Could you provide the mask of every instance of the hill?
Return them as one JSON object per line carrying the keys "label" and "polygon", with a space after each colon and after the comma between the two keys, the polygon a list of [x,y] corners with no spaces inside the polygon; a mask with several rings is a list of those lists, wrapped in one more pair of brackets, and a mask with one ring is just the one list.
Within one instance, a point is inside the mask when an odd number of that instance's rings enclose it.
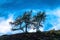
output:
{"label": "hill", "polygon": [[54,30],[50,30],[52,31],[42,32],[30,33],[24,33],[11,35],[4,35],[0,37],[0,40],[60,40],[60,30],[56,31]]}

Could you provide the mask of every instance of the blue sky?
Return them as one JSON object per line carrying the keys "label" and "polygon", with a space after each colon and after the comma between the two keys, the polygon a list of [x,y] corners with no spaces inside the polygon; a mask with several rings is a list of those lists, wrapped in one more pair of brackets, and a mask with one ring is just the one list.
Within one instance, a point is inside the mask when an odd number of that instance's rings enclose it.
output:
{"label": "blue sky", "polygon": [[[48,30],[52,30],[52,29],[59,30],[60,29],[60,27],[59,27],[60,25],[59,24],[60,24],[60,21],[59,20],[60,20],[60,0],[0,0],[0,21],[2,22],[0,23],[0,29],[1,29],[0,34],[3,35],[3,34],[15,34],[16,33],[22,32],[19,30],[13,32],[13,31],[11,31],[11,25],[9,25],[9,23],[10,21],[14,21],[14,20],[18,15],[22,15],[24,11],[26,11],[26,10],[33,10],[33,14],[35,14],[36,12],[41,10],[41,11],[45,11],[47,16],[46,18],[46,21],[45,20],[44,27],[40,29],[41,31],[48,31]],[[30,30],[30,31],[33,31],[33,30]],[[8,31],[6,31],[7,29]],[[6,32],[5,32],[6,31]]]}
{"label": "blue sky", "polygon": [[14,13],[12,14],[16,13],[15,14],[17,13],[20,14],[18,13],[25,9],[38,9],[42,10],[51,9],[52,10],[58,7],[59,7],[60,3],[60,0],[0,0],[0,10],[1,16],[3,16],[8,17],[6,15],[10,14],[8,13]]}

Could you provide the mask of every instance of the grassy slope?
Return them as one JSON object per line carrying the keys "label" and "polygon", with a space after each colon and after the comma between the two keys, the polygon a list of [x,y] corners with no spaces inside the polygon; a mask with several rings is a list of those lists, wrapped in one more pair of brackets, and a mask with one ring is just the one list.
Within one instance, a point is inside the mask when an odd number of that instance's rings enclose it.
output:
{"label": "grassy slope", "polygon": [[5,35],[0,37],[0,40],[60,40],[60,30],[56,31],[52,30],[48,32],[42,32],[30,33],[25,33],[19,34],[9,35]]}

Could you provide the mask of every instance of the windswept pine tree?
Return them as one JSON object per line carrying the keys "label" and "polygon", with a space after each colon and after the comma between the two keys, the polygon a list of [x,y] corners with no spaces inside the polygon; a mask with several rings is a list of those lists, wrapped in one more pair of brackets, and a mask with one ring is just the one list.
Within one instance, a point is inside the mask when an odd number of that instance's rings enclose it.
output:
{"label": "windswept pine tree", "polygon": [[[33,17],[31,17],[31,16],[33,12],[32,12],[32,10],[31,11],[26,11],[26,12],[24,12],[24,14],[22,16],[18,16],[14,22],[10,22],[10,24],[15,26],[18,27],[19,24],[20,29],[19,30],[23,30],[24,27],[25,27],[25,31],[27,33],[28,30],[27,30],[30,25],[30,24],[34,25],[34,28],[33,29],[35,28],[36,30],[39,31],[39,29],[40,27],[43,27],[42,23],[45,21],[46,15],[45,12],[41,12],[41,11],[37,12],[37,15],[33,15]],[[20,26],[23,25],[24,22],[25,24],[24,27]],[[13,30],[16,30],[16,29],[13,29]],[[17,30],[18,30],[18,29]]]}
{"label": "windswept pine tree", "polygon": [[[20,28],[18,29],[24,30],[21,28],[22,20],[22,16],[18,16],[15,20],[14,22],[10,22],[11,25],[14,25],[14,27],[18,26],[18,24]],[[13,29],[11,30],[19,30],[17,29],[11,28]]]}
{"label": "windswept pine tree", "polygon": [[34,19],[36,23],[35,26],[37,31],[39,31],[39,28],[44,26],[42,24],[45,20],[46,16],[45,12],[38,12],[37,15],[34,16],[35,19]]}
{"label": "windswept pine tree", "polygon": [[25,24],[25,26],[26,28],[25,27],[27,33],[27,28],[30,23],[31,15],[32,11],[29,12],[25,12],[23,15],[22,19]]}

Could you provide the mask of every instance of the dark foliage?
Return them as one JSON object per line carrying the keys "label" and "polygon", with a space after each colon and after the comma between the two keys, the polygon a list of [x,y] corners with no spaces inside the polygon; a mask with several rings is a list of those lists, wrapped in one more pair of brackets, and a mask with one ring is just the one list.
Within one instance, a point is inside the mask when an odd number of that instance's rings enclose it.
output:
{"label": "dark foliage", "polygon": [[[25,32],[27,32],[27,28],[30,26],[31,27],[30,25],[33,25],[35,27],[32,29],[37,29],[38,32],[39,30],[40,29],[38,28],[43,27],[42,22],[46,21],[45,20],[46,15],[45,12],[40,12],[42,11],[37,12],[37,15],[35,15],[32,17],[31,18],[32,11],[33,10],[25,12],[24,13],[22,16],[18,16],[14,22],[10,22],[10,24],[18,27],[18,24],[20,28],[18,29],[23,30],[23,29],[25,26]],[[22,26],[21,26],[24,21],[25,24],[23,28]],[[11,29],[14,30],[19,30],[17,29]]]}

